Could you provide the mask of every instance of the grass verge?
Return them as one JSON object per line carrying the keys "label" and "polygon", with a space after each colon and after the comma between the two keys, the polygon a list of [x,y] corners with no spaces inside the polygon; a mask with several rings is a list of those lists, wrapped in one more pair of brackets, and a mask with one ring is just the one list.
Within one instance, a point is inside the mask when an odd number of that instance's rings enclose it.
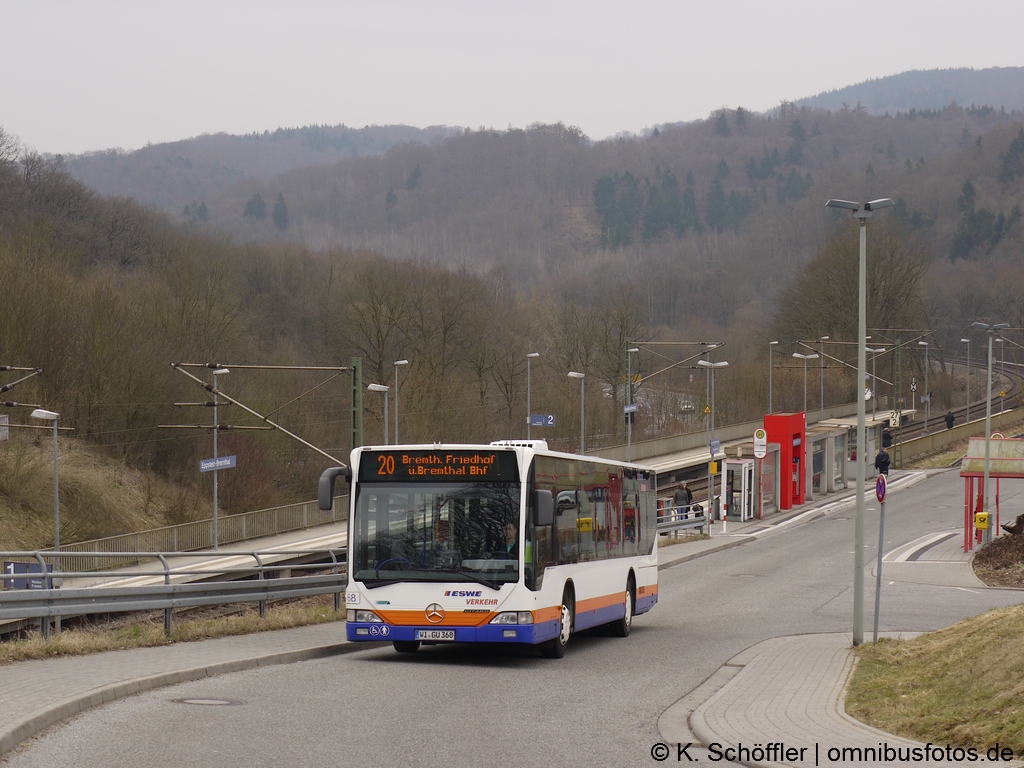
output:
{"label": "grass verge", "polygon": [[1024,634],[1024,604],[1007,608],[993,610],[948,628],[905,641],[884,640],[858,648],[860,659],[847,692],[846,711],[853,717],[888,732],[921,741],[984,749],[997,745],[1012,748],[1015,755],[1024,754],[1024,655],[1020,650],[1020,639]]}
{"label": "grass verge", "polygon": [[[98,625],[90,625],[84,622],[53,635],[46,642],[38,632],[29,633],[27,637],[0,643],[0,664],[68,655],[77,655],[162,645],[295,627],[341,620],[345,619],[345,610],[335,613],[331,594],[301,599],[269,604],[264,617],[260,617],[255,606],[235,607],[228,616],[221,610],[212,609],[175,616],[172,639],[168,639],[163,632],[163,611],[139,614]],[[343,637],[343,630],[339,630],[339,638]]]}

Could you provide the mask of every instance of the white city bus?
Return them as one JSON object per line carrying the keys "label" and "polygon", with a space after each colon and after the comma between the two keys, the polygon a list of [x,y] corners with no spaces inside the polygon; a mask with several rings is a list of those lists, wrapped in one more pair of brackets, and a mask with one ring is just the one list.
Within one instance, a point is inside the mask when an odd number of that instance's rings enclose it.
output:
{"label": "white city bus", "polygon": [[335,475],[344,474],[352,480],[348,539],[347,636],[350,641],[391,641],[399,652],[415,652],[421,643],[474,642],[538,644],[546,657],[561,657],[573,631],[604,625],[616,636],[628,636],[633,616],[650,610],[657,601],[656,488],[654,471],[648,467],[549,451],[543,440],[472,445],[420,445],[358,448],[351,453],[352,470],[328,469],[321,478],[320,501],[329,507]]}

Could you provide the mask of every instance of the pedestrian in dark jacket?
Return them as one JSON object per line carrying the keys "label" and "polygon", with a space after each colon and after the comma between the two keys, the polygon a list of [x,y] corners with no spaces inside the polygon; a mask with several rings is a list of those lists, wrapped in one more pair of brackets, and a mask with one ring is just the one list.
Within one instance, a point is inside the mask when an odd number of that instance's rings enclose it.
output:
{"label": "pedestrian in dark jacket", "polygon": [[893,442],[893,436],[891,432],[888,427],[884,427],[882,434],[882,447],[887,449],[892,446]]}
{"label": "pedestrian in dark jacket", "polygon": [[891,460],[886,448],[883,447],[879,452],[876,457],[874,465],[879,474],[888,475],[890,466]]}

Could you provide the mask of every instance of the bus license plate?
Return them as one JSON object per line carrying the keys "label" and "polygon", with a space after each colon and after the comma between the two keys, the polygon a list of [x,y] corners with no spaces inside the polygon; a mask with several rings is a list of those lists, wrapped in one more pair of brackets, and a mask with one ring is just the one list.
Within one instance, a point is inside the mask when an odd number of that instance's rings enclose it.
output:
{"label": "bus license plate", "polygon": [[433,641],[455,641],[455,630],[416,630],[416,640]]}

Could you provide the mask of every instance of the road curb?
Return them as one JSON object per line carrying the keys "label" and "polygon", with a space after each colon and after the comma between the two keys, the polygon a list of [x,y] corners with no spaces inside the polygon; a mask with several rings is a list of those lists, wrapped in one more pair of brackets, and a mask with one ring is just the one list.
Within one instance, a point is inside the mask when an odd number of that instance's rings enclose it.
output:
{"label": "road curb", "polygon": [[379,647],[377,643],[343,643],[281,652],[170,671],[105,685],[71,697],[48,704],[0,730],[0,758],[50,726],[98,706],[139,693],[185,682],[251,669],[323,658]]}

